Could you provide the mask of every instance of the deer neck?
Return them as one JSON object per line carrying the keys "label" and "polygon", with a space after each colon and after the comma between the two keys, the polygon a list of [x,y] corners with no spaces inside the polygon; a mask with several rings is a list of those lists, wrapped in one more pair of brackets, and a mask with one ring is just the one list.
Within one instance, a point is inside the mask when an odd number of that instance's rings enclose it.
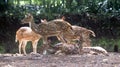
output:
{"label": "deer neck", "polygon": [[36,23],[34,22],[34,18],[30,23],[29,21],[29,25],[32,30],[37,33],[38,32],[37,29],[38,28]]}
{"label": "deer neck", "polygon": [[31,22],[29,22],[29,26],[31,29]]}
{"label": "deer neck", "polygon": [[32,28],[33,26],[34,24],[35,26],[34,20],[33,18],[33,20],[29,22],[29,27]]}

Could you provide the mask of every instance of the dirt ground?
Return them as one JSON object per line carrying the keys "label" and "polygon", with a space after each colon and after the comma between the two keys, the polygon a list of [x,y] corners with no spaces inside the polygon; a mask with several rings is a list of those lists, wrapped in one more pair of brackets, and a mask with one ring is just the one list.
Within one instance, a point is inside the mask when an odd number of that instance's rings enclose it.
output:
{"label": "dirt ground", "polygon": [[109,56],[99,55],[92,55],[88,54],[78,55],[65,55],[59,56],[61,55],[57,56],[59,55],[49,55],[33,54],[29,54],[25,56],[21,55],[13,54],[0,54],[0,67],[120,67],[120,53],[117,53],[109,52]]}

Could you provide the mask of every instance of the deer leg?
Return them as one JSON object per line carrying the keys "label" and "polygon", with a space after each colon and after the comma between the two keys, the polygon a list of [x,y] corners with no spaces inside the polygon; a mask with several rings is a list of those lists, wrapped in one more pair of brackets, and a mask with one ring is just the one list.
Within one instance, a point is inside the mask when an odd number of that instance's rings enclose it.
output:
{"label": "deer leg", "polygon": [[38,40],[33,42],[32,43],[33,51],[36,55],[37,51],[37,48]]}
{"label": "deer leg", "polygon": [[83,54],[83,49],[82,51],[83,47],[83,37],[80,37],[78,41],[78,45],[79,47],[78,52],[79,54]]}
{"label": "deer leg", "polygon": [[23,52],[26,56],[26,52],[25,48],[27,44],[27,41],[24,41],[22,46]]}
{"label": "deer leg", "polygon": [[45,46],[44,49],[43,54],[46,55],[47,53],[48,46],[47,37],[43,37],[43,45]]}
{"label": "deer leg", "polygon": [[61,40],[61,39],[58,35],[57,38],[60,42]]}
{"label": "deer leg", "polygon": [[19,41],[19,54],[21,54],[21,47],[23,43],[22,41]]}
{"label": "deer leg", "polygon": [[64,36],[60,34],[60,35],[57,36],[58,40],[59,40],[64,43],[67,43],[66,39],[62,37]]}
{"label": "deer leg", "polygon": [[86,34],[82,34],[82,39],[83,37],[82,41],[83,43],[81,44],[85,47],[90,47],[91,45],[91,41],[89,37],[90,36]]}
{"label": "deer leg", "polygon": [[90,48],[91,45],[91,39],[87,39],[87,43]]}

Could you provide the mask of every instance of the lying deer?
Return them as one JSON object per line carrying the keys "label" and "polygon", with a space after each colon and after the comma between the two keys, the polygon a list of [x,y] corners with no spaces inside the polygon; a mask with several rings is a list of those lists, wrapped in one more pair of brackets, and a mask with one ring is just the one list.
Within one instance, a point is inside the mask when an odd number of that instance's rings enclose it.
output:
{"label": "lying deer", "polygon": [[[54,48],[56,52],[54,53],[58,55],[62,53],[65,54],[79,54],[79,49],[80,49],[78,44],[73,44],[75,45],[71,44],[68,44],[70,45],[63,43],[59,43],[55,44]],[[108,57],[108,52],[103,48],[99,46],[96,46],[92,47],[83,47],[82,50],[83,55],[84,53],[93,54],[97,54],[95,55],[100,54],[107,55]],[[56,50],[56,48],[57,48],[57,49]]]}
{"label": "lying deer", "polygon": [[26,53],[26,52],[25,48],[27,44],[28,41],[32,41],[33,52],[36,53],[37,53],[37,46],[38,42],[41,37],[38,33],[37,35],[35,32],[34,33],[30,27],[21,27],[17,30],[16,35],[16,41],[15,39],[16,43],[18,40],[19,44],[19,52],[21,55],[21,47],[25,55]]}
{"label": "lying deer", "polygon": [[[59,37],[62,42],[65,42],[64,38],[62,37],[64,37],[63,34],[64,32],[70,34],[74,34],[72,29],[71,24],[70,24],[67,22],[61,19],[62,20],[53,20],[46,23],[35,24],[34,21],[34,19],[32,15],[31,14],[27,14],[23,20],[21,21],[24,23],[29,23],[29,25],[34,32],[41,35],[43,39],[43,43],[44,45],[48,45],[47,38],[52,36],[56,36]],[[46,51],[48,47],[46,47],[45,50],[44,54],[46,54]]]}

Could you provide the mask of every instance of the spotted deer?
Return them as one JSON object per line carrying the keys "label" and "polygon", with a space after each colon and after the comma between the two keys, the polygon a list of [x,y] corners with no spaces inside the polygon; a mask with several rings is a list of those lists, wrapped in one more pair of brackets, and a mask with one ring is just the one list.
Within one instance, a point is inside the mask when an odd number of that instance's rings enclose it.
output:
{"label": "spotted deer", "polygon": [[72,29],[71,24],[66,21],[65,21],[61,19],[53,20],[46,23],[42,23],[38,24],[35,23],[34,20],[33,16],[31,14],[27,14],[23,20],[22,19],[22,23],[29,23],[29,25],[34,32],[41,35],[43,39],[43,44],[46,45],[45,49],[44,54],[46,54],[46,50],[48,49],[47,44],[48,46],[47,38],[52,36],[56,36],[61,39],[58,40],[62,40],[60,41],[65,42],[64,38],[62,37],[64,37],[63,33],[74,34],[73,30]]}
{"label": "spotted deer", "polygon": [[[79,40],[80,39],[82,43],[83,47],[87,47],[91,46],[91,41],[90,36],[96,37],[94,36],[96,36],[94,32],[95,31],[90,30],[86,28],[74,25],[72,25],[72,27],[74,34],[63,33],[64,37],[64,39],[67,41],[65,42],[70,44],[73,40]],[[42,23],[46,23],[46,20],[41,20]],[[64,20],[63,17],[62,20]],[[58,39],[60,39],[59,36]]]}
{"label": "spotted deer", "polygon": [[36,53],[37,53],[37,46],[38,42],[41,37],[38,33],[37,35],[35,32],[34,33],[30,27],[20,27],[16,32],[16,36],[15,41],[17,42],[18,40],[19,44],[19,54],[21,54],[21,49],[22,49],[24,54],[26,54],[26,52],[25,48],[27,44],[28,41],[31,41],[32,42],[33,52]]}
{"label": "spotted deer", "polygon": [[[74,44],[73,46],[73,44],[69,44],[69,45],[65,43],[57,43],[56,45],[55,43],[54,49],[57,51],[54,53],[58,55],[63,54],[79,54],[80,53],[79,50],[80,49],[78,44]],[[82,50],[82,54],[93,54],[91,55],[96,54],[94,55],[102,54],[108,56],[108,52],[103,48],[99,46],[94,46],[92,47],[83,47]]]}
{"label": "spotted deer", "polygon": [[91,41],[90,36],[93,35],[91,36],[95,37],[95,33],[91,30],[87,29],[86,28],[74,25],[72,26],[74,33],[75,34],[68,34],[64,33],[64,37],[67,42],[69,43],[74,40],[79,40],[80,39],[82,43],[83,47],[84,47],[87,46],[85,47],[91,46]]}
{"label": "spotted deer", "polygon": [[83,53],[96,54],[94,55],[102,54],[108,56],[109,56],[107,51],[103,48],[99,46],[96,46],[92,47],[83,47],[82,51],[83,49]]}

